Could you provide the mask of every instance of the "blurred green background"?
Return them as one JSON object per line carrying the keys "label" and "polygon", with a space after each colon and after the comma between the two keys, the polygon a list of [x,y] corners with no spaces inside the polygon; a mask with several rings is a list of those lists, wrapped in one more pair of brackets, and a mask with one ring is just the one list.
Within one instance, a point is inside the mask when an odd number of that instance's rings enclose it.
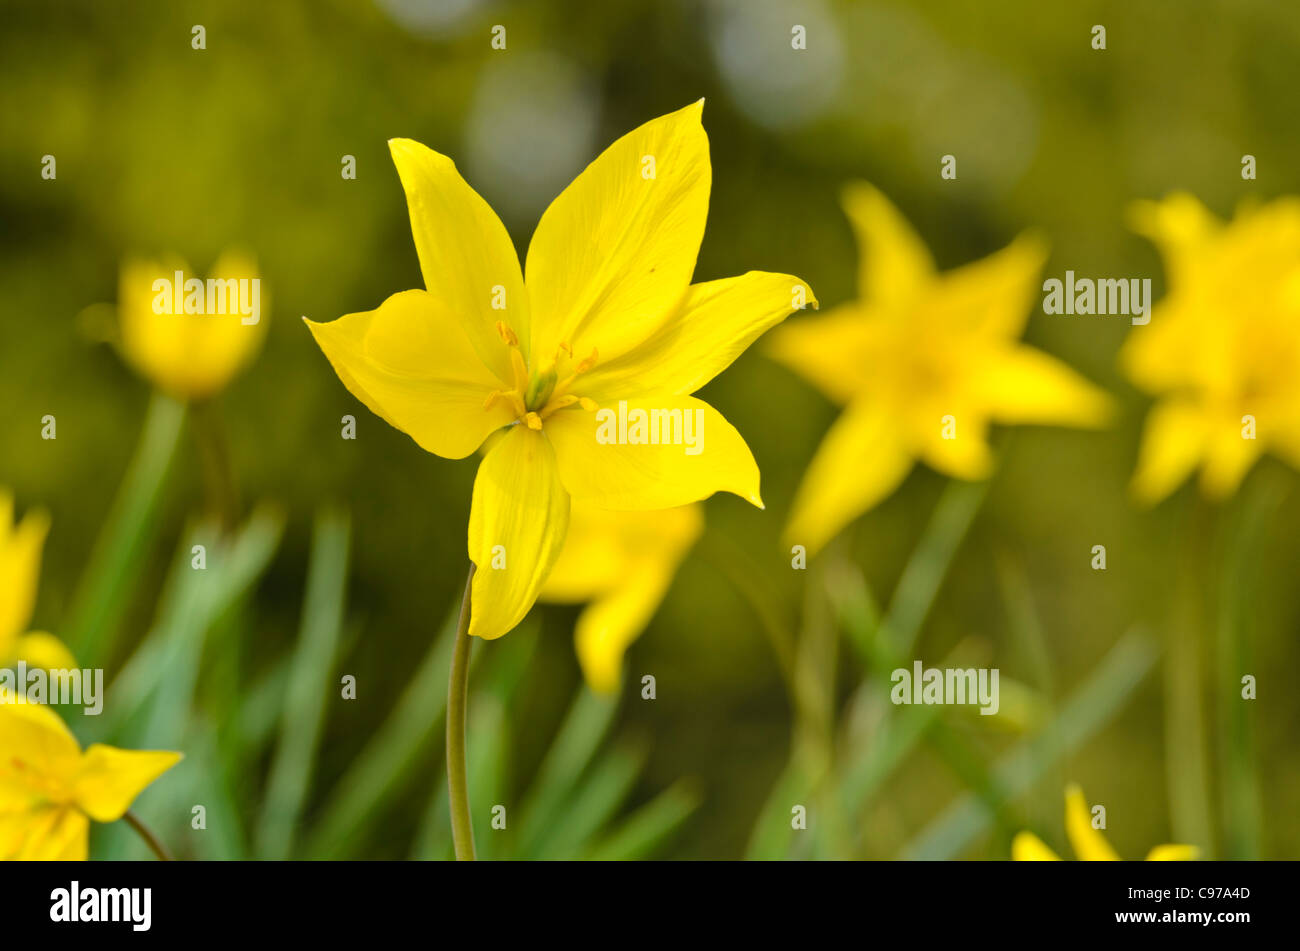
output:
{"label": "blurred green background", "polygon": [[[826,307],[855,296],[856,251],[837,199],[843,182],[864,177],[893,198],[947,268],[987,255],[1034,225],[1053,242],[1047,273],[1152,277],[1158,301],[1165,279],[1153,247],[1124,228],[1126,204],[1186,188],[1224,217],[1243,199],[1300,192],[1300,6],[1260,1],[1167,3],[769,2],[551,2],[3,3],[0,7],[0,484],[53,514],[34,625],[62,633],[87,562],[136,446],[150,396],[110,347],[88,340],[84,308],[116,299],[117,268],[127,254],[179,252],[201,273],[230,244],[256,253],[272,308],[265,352],[223,397],[221,409],[244,499],[278,505],[285,532],[262,574],[203,648],[189,718],[213,721],[236,832],[225,852],[200,843],[148,793],[141,803],[182,855],[251,854],[282,743],[227,744],[229,722],[298,643],[315,514],[328,505],[352,515],[345,619],[326,680],[316,764],[306,763],[297,843],[312,840],[349,770],[388,717],[461,594],[473,464],[431,457],[347,394],[301,324],[366,309],[421,281],[402,191],[385,140],[408,135],[448,155],[506,222],[521,254],[545,205],[612,139],[703,95],[715,178],[697,281],[766,268],[804,277]],[[707,529],[648,630],[632,649],[611,735],[642,752],[645,765],[609,807],[611,823],[672,787],[699,806],[652,854],[693,859],[769,854],[929,855],[918,842],[959,857],[1005,858],[1013,832],[1029,827],[1063,852],[1061,789],[1072,778],[1109,811],[1109,839],[1127,857],[1184,834],[1170,792],[1196,779],[1169,767],[1165,648],[1198,624],[1212,833],[1210,854],[1300,856],[1300,701],[1286,672],[1300,668],[1300,498],[1294,473],[1266,459],[1229,504],[1209,510],[1188,487],[1150,513],[1125,497],[1147,401],[1119,377],[1114,362],[1126,321],[1037,315],[1025,337],[1116,394],[1124,411],[1112,431],[1002,430],[999,468],[927,612],[913,655],[936,667],[960,644],[1032,691],[1040,714],[1027,729],[946,710],[946,731],[906,744],[869,795],[856,793],[841,818],[848,838],[755,851],[763,810],[789,759],[797,719],[743,578],[781,628],[807,633],[806,593],[819,576],[793,570],[778,537],[798,479],[836,411],[812,388],[752,350],[702,393],[746,436],[763,472],[764,513],[728,495],[707,503]],[[499,801],[514,803],[529,788],[581,682],[570,640],[576,609],[539,607],[528,627],[478,650],[484,670],[520,668],[499,714],[511,737]],[[145,637],[203,491],[189,434],[147,530],[106,667],[111,682]],[[946,492],[946,480],[919,468],[892,498],[854,525],[840,547],[885,604]],[[339,833],[334,854],[381,858],[410,856],[445,775],[436,729],[364,824]],[[1023,783],[996,766],[1061,709],[1135,627],[1144,647],[1119,666],[1134,677],[1078,741],[1050,754],[1031,744]],[[1249,711],[1258,798],[1224,771],[1223,676],[1213,645],[1228,616],[1261,684]],[[845,715],[865,667],[845,635],[825,703]],[[1181,573],[1195,519],[1209,523],[1198,583]],[[868,721],[861,749],[846,741],[843,759],[873,755],[885,742]],[[977,820],[966,835],[946,824],[973,794]],[[657,676],[658,700],[643,702],[633,689],[643,672]],[[322,578],[343,529],[326,519]],[[336,699],[342,674],[358,678],[357,701]],[[958,180],[940,181],[940,155],[957,155]],[[358,417],[357,441],[338,438],[342,414]],[[1108,571],[1089,569],[1092,545],[1107,545]],[[1244,153],[1258,157],[1259,181],[1240,180]],[[808,49],[790,49],[791,24],[807,27]],[[58,418],[58,440],[40,439],[42,415]],[[1107,26],[1107,50],[1090,48],[1092,24]],[[41,180],[42,155],[57,156],[57,180]],[[93,855],[138,853],[100,838]],[[507,50],[489,47],[493,24],[507,27]],[[206,50],[191,49],[191,25],[206,27]],[[345,154],[357,157],[356,181],[339,176]],[[511,675],[484,674],[484,697]],[[71,719],[83,741],[95,725]]]}

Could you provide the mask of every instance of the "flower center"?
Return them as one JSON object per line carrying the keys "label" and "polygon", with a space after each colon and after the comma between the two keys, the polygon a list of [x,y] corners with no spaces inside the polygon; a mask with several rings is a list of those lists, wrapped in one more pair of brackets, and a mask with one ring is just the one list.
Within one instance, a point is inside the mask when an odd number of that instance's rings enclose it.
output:
{"label": "flower center", "polygon": [[513,386],[509,390],[494,390],[485,401],[484,408],[489,409],[502,399],[508,401],[515,414],[515,423],[521,423],[536,431],[542,430],[544,420],[558,411],[574,406],[590,411],[598,408],[594,400],[571,393],[571,389],[578,378],[596,365],[599,353],[594,348],[589,356],[574,363],[571,346],[561,344],[547,368],[535,375],[530,372],[519,346],[518,336],[503,322],[498,322],[497,329],[509,350]]}

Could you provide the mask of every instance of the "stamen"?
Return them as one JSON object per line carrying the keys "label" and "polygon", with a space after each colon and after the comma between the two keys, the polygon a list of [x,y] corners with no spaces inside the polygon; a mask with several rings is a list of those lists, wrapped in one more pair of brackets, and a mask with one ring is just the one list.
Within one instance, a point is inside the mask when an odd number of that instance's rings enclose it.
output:
{"label": "stamen", "polygon": [[507,345],[513,348],[517,348],[519,344],[518,338],[514,331],[503,321],[498,321],[496,325],[499,334]]}
{"label": "stamen", "polygon": [[595,411],[599,409],[598,404],[593,400],[587,397],[579,397],[578,402],[582,409],[588,411]]}
{"label": "stamen", "polygon": [[523,418],[526,425],[531,429],[535,431],[541,431],[543,427],[542,420],[538,413],[529,411]]}

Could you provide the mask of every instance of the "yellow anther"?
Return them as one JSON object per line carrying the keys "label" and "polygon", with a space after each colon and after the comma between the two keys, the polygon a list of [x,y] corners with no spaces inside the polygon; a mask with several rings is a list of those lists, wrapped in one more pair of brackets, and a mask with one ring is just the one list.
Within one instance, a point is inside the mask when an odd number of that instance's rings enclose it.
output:
{"label": "yellow anther", "polygon": [[578,363],[574,370],[573,375],[575,376],[589,371],[596,365],[598,357],[598,350],[594,348],[589,356]]}
{"label": "yellow anther", "polygon": [[588,411],[596,411],[599,407],[595,401],[587,397],[579,397],[578,402],[582,409]]}
{"label": "yellow anther", "polygon": [[529,428],[536,431],[540,431],[543,427],[542,418],[535,412],[530,411],[523,417],[524,421]]}
{"label": "yellow anther", "polygon": [[509,347],[516,348],[519,346],[519,341],[517,336],[513,330],[503,321],[497,321],[496,328],[503,340]]}
{"label": "yellow anther", "polygon": [[495,390],[488,396],[483,405],[484,410],[490,410],[499,400],[503,398],[503,393],[499,390]]}

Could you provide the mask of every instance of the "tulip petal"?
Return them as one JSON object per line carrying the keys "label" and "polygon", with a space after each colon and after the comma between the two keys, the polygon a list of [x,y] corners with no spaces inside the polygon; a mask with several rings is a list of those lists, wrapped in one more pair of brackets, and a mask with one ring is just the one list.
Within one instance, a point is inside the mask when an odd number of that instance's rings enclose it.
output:
{"label": "tulip petal", "polygon": [[444,303],[447,313],[455,316],[480,359],[499,379],[510,380],[509,354],[496,327],[502,320],[514,331],[527,358],[530,321],[528,299],[519,265],[519,258],[507,231],[489,205],[462,179],[452,160],[411,139],[390,139],[390,151],[406,193],[413,235],[426,289]]}
{"label": "tulip petal", "polygon": [[1200,851],[1196,846],[1176,844],[1167,844],[1153,847],[1146,857],[1146,861],[1194,861],[1199,857]]}
{"label": "tulip petal", "polygon": [[1244,438],[1242,434],[1242,422],[1235,417],[1225,416],[1217,419],[1207,435],[1205,463],[1201,472],[1200,485],[1205,495],[1212,499],[1222,500],[1234,493],[1246,474],[1262,454],[1262,442],[1257,438]]}
{"label": "tulip petal", "polygon": [[79,808],[96,821],[111,822],[121,818],[140,794],[157,778],[181,760],[182,755],[177,752],[124,750],[100,744],[95,744],[87,749],[72,780],[73,798]]}
{"label": "tulip petal", "polygon": [[29,511],[18,525],[11,530],[13,505],[12,496],[0,492],[0,592],[4,592],[0,599],[0,664],[10,659],[15,646],[15,640],[31,619],[38,587],[42,550],[50,524],[49,516],[40,510]]}
{"label": "tulip petal", "polygon": [[593,691],[609,694],[617,690],[621,677],[623,658],[628,648],[642,632],[657,609],[672,580],[673,570],[657,563],[642,563],[634,575],[607,595],[592,602],[579,616],[574,633],[576,652],[586,680]]}
{"label": "tulip petal", "polygon": [[1005,424],[1049,424],[1094,427],[1103,425],[1110,419],[1113,409],[1110,398],[1102,391],[1057,359],[1028,346],[1014,346],[989,357],[979,378],[979,397],[995,420]]}
{"label": "tulip petal", "polygon": [[817,300],[804,282],[790,275],[751,271],[741,276],[692,285],[678,313],[640,345],[617,359],[601,362],[581,380],[582,393],[601,403],[627,394],[653,391],[689,396],[724,370],[762,334],[803,304],[817,307]]}
{"label": "tulip petal", "polygon": [[707,136],[701,123],[703,100],[651,121],[616,140],[559,195],[543,215],[528,250],[525,269],[533,321],[533,348],[539,359],[546,359],[563,343],[584,356],[595,347],[606,360],[625,352],[644,340],[674,314],[689,285],[704,232],[711,181]]}
{"label": "tulip petal", "polygon": [[[967,409],[957,405],[950,414],[933,413],[915,426],[912,435],[918,455],[930,466],[940,472],[958,479],[976,481],[988,478],[993,469],[993,457],[987,439],[988,421],[982,410]],[[953,416],[950,422],[944,416]]]}
{"label": "tulip petal", "polygon": [[1130,486],[1134,495],[1142,504],[1154,504],[1169,495],[1192,471],[1204,455],[1206,442],[1202,412],[1187,400],[1169,399],[1156,404],[1149,412],[1143,434],[1137,467]]}
{"label": "tulip petal", "polygon": [[479,466],[473,490],[468,537],[469,558],[476,566],[472,586],[469,634],[487,639],[500,637],[515,627],[532,607],[563,546],[569,518],[569,497],[560,480],[553,448],[542,434],[520,425],[509,430],[493,446]]}
{"label": "tulip petal", "polygon": [[764,350],[771,358],[784,365],[816,387],[836,405],[846,405],[867,388],[876,369],[874,335],[870,318],[858,304],[838,306],[822,315],[803,317],[779,327],[764,341]]}
{"label": "tulip petal", "polygon": [[902,481],[913,465],[913,458],[903,441],[894,415],[875,401],[864,399],[851,404],[831,426],[815,454],[796,493],[789,522],[784,535],[787,545],[802,544],[810,555],[815,553],[852,521],[889,495]]}
{"label": "tulip petal", "polygon": [[[546,420],[546,431],[554,447],[564,487],[576,498],[598,507],[622,510],[664,509],[702,500],[721,490],[731,492],[761,508],[758,467],[744,439],[716,409],[693,397],[667,396],[624,400],[596,411],[569,409]],[[659,444],[628,442],[636,436],[635,418],[643,411],[651,422],[644,431],[645,438],[663,438]],[[626,433],[620,431],[625,413]]]}
{"label": "tulip petal", "polygon": [[1016,861],[1060,861],[1059,856],[1054,852],[1034,834],[1022,831],[1013,838],[1011,849],[1012,859]]}
{"label": "tulip petal", "polygon": [[609,693],[618,689],[624,652],[640,634],[658,607],[685,552],[703,530],[702,508],[698,504],[653,511],[611,511],[574,503],[564,549],[542,591],[541,600],[566,602],[592,601],[580,615],[575,630],[575,648],[589,686],[596,692]]}
{"label": "tulip petal", "polygon": [[48,632],[31,632],[18,638],[14,650],[14,657],[25,662],[29,669],[60,670],[71,670],[77,667],[74,656],[62,641]]}
{"label": "tulip petal", "polygon": [[22,811],[6,812],[0,810],[0,860],[39,861],[85,861],[88,855],[89,819],[75,807],[45,803]]}
{"label": "tulip petal", "polygon": [[631,576],[639,559],[646,558],[674,566],[703,531],[703,512],[699,505],[690,505],[654,511],[621,511],[604,509],[575,501],[571,509],[569,525],[563,550],[543,588],[540,600],[557,603],[572,603],[590,600],[613,590]]}
{"label": "tulip petal", "polygon": [[374,413],[413,438],[424,449],[445,458],[462,459],[475,451],[489,434],[512,421],[513,414],[504,400],[485,408],[489,394],[503,386],[476,355],[463,326],[446,303],[425,291],[413,290],[391,295],[377,310],[350,314],[328,323],[305,322],[345,387]]}
{"label": "tulip petal", "polygon": [[1019,235],[1011,244],[983,258],[944,273],[932,289],[925,305],[955,329],[972,332],[984,337],[1010,340],[1021,337],[1031,312],[1035,309],[1040,287],[1037,279],[1048,257],[1048,248],[1044,239],[1032,232]]}
{"label": "tulip petal", "polygon": [[0,693],[0,750],[4,751],[0,758],[0,808],[31,794],[44,795],[53,784],[56,788],[75,772],[80,758],[80,750],[77,742],[61,718],[44,704],[29,703],[9,692]]}
{"label": "tulip petal", "polygon": [[1067,835],[1078,859],[1084,861],[1118,861],[1120,858],[1102,834],[1092,826],[1091,816],[1082,790],[1075,784],[1066,789],[1066,808],[1065,821]]}
{"label": "tulip petal", "polygon": [[897,208],[879,190],[863,181],[845,187],[842,197],[843,207],[852,225],[859,247],[858,295],[864,303],[884,309],[893,309],[906,305],[934,276],[934,263],[924,243]]}

